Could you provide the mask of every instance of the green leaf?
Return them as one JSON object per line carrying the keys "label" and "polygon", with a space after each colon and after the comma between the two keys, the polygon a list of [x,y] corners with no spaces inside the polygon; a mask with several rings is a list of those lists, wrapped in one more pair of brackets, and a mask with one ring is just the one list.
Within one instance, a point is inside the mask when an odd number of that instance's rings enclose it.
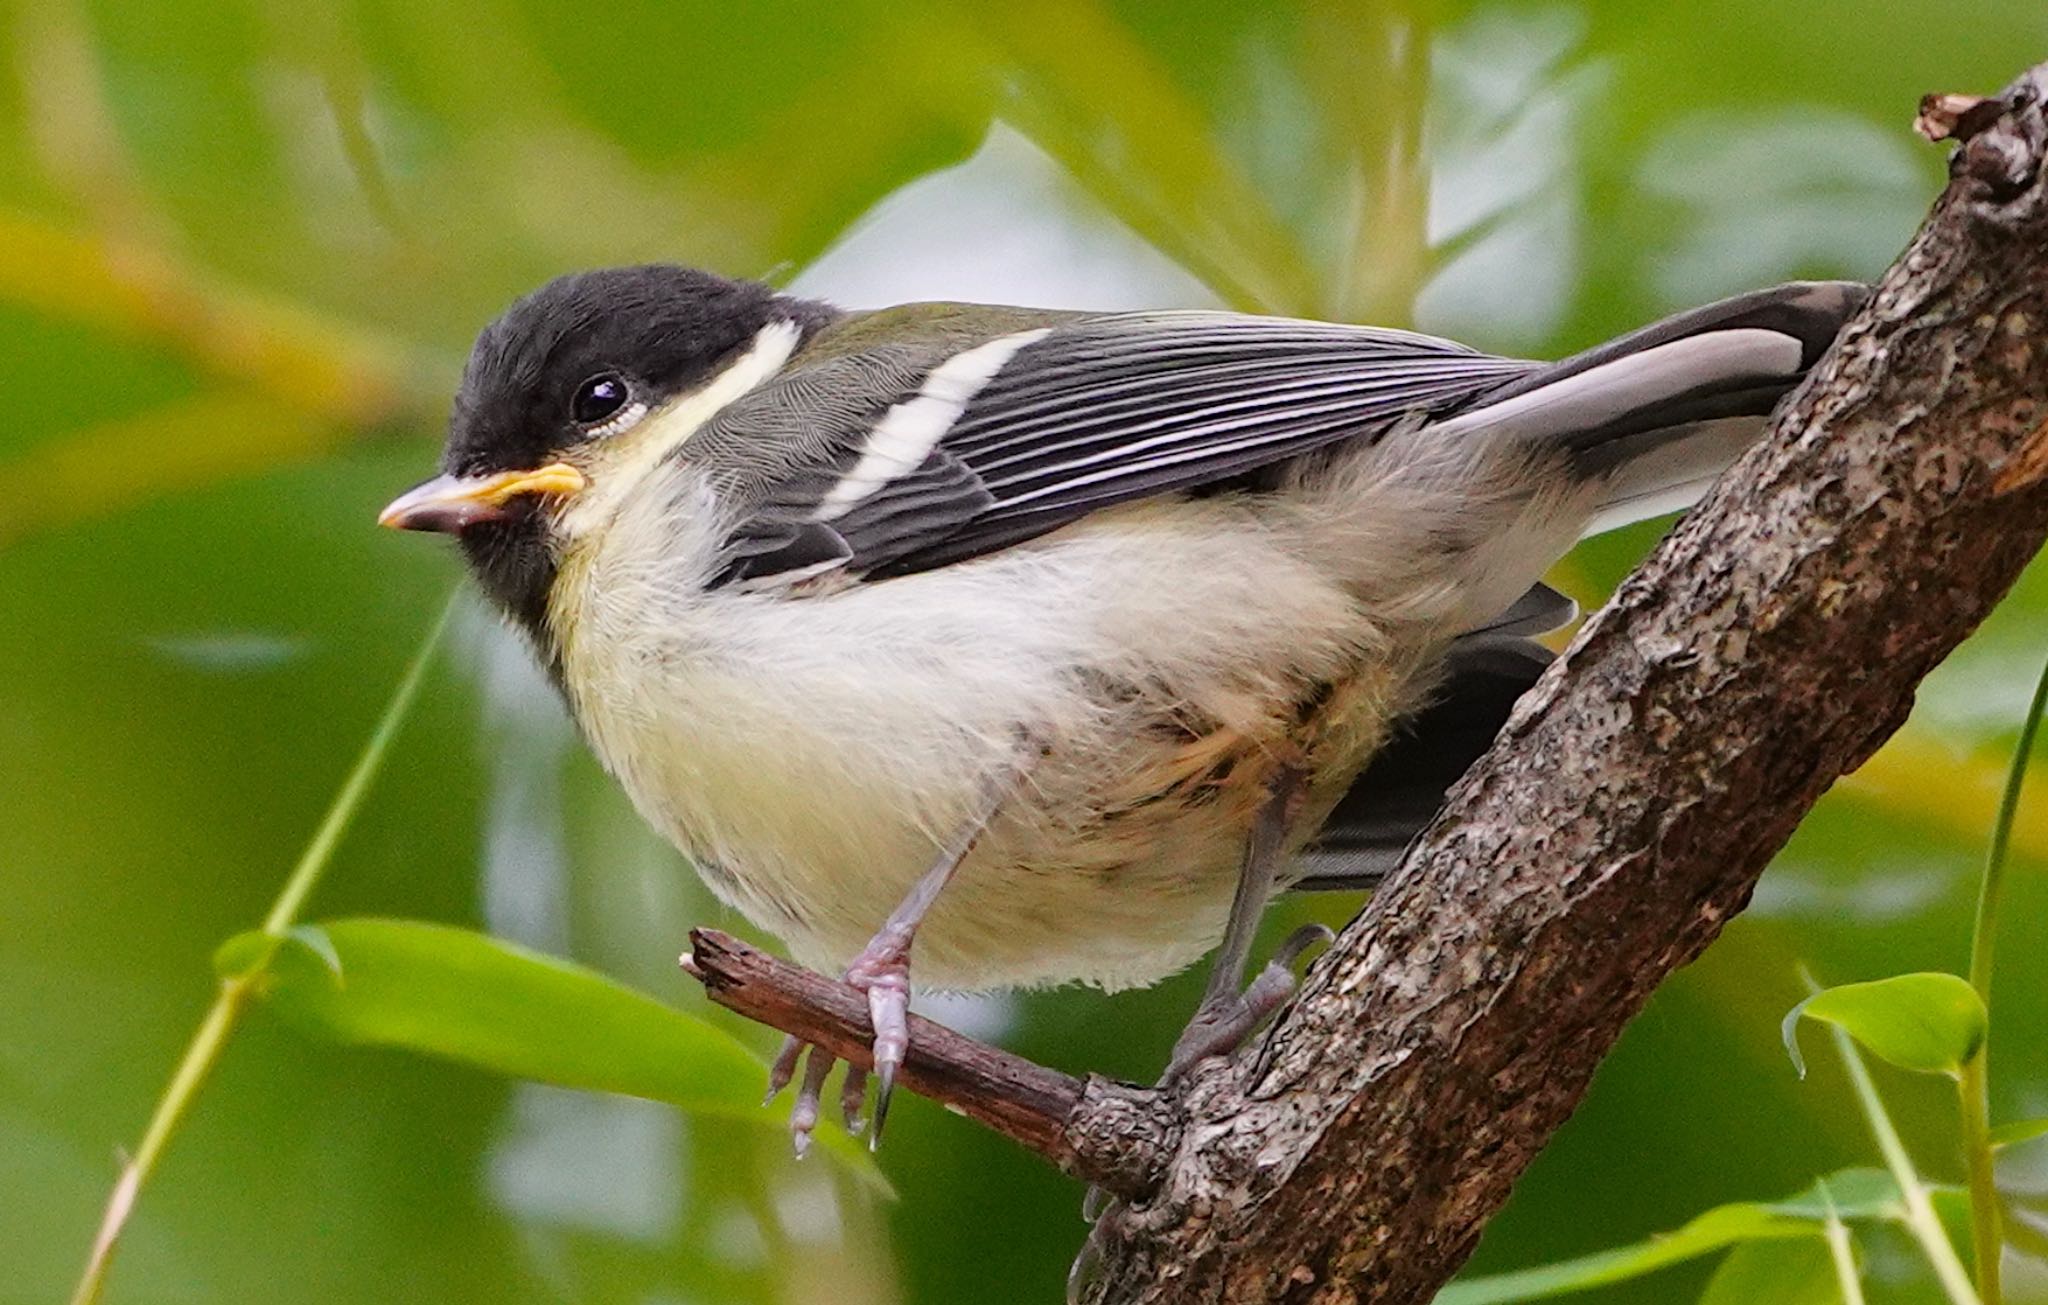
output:
{"label": "green leaf", "polygon": [[212,965],[218,978],[224,981],[247,980],[257,976],[269,966],[283,940],[262,930],[250,930],[230,937],[216,948],[212,957]]}
{"label": "green leaf", "polygon": [[1991,1147],[1996,1150],[2024,1143],[2048,1135],[2048,1118],[2036,1118],[2010,1122],[1993,1128],[1989,1136]]}
{"label": "green leaf", "polygon": [[1836,1305],[1840,1298],[1836,1275],[1825,1241],[1817,1228],[1811,1238],[1750,1242],[1736,1247],[1715,1270],[1699,1299],[1699,1305]]}
{"label": "green leaf", "polygon": [[[261,946],[276,945],[261,998],[285,1021],[307,1034],[339,1043],[396,1047],[454,1060],[513,1077],[663,1101],[693,1113],[779,1128],[782,1118],[759,1104],[765,1071],[757,1058],[730,1034],[591,970],[472,931],[415,920],[347,919],[295,929],[282,940],[247,934],[228,940],[217,955],[245,962]],[[876,1186],[886,1186],[864,1151],[843,1134],[821,1128],[818,1140]]]}
{"label": "green leaf", "polygon": [[[1777,1201],[1732,1203],[1710,1209],[1673,1232],[1628,1245],[1544,1266],[1455,1282],[1438,1294],[1434,1305],[1498,1305],[1582,1291],[1648,1274],[1681,1262],[1737,1246],[1812,1238],[1830,1282],[1834,1281],[1821,1235],[1830,1203],[1840,1220],[1900,1222],[1904,1209],[1897,1186],[1889,1173],[1873,1168],[1849,1168],[1831,1173],[1799,1193]],[[1936,1198],[1959,1195],[1952,1189],[1934,1188]],[[1804,1297],[1756,1297],[1773,1301],[1804,1301]],[[1744,1299],[1737,1294],[1710,1299],[1729,1302]]]}
{"label": "green leaf", "polygon": [[1838,1218],[1846,1222],[1880,1219],[1895,1222],[1901,1215],[1903,1206],[1896,1181],[1886,1170],[1872,1167],[1856,1167],[1836,1171],[1816,1181],[1811,1187],[1792,1197],[1770,1203],[1767,1208],[1779,1215],[1824,1223],[1830,1207]]}
{"label": "green leaf", "polygon": [[1455,1282],[1437,1294],[1434,1305],[1499,1305],[1571,1293],[1619,1282],[1750,1241],[1814,1237],[1818,1231],[1809,1220],[1783,1218],[1764,1203],[1742,1202],[1712,1208],[1671,1233],[1628,1245],[1544,1266]]}
{"label": "green leaf", "polygon": [[1798,1004],[1786,1015],[1781,1032],[1788,1052],[1803,1078],[1805,1069],[1797,1044],[1797,1023],[1803,1017],[1838,1026],[1879,1057],[1902,1069],[1959,1078],[1963,1066],[1982,1048],[1989,1020],[1982,1000],[1965,980],[1943,972],[1923,972],[1824,989]]}

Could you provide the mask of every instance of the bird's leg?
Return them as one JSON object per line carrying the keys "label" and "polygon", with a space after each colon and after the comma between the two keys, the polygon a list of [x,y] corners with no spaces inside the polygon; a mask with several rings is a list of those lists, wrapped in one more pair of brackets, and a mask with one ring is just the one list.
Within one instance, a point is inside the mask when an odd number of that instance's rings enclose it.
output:
{"label": "bird's leg", "polygon": [[[1229,1053],[1292,994],[1295,984],[1293,965],[1310,945],[1333,938],[1330,930],[1319,924],[1306,925],[1290,934],[1258,976],[1246,987],[1243,977],[1259,923],[1277,882],[1286,839],[1306,793],[1307,773],[1293,765],[1283,767],[1270,783],[1267,799],[1255,817],[1221,944],[1216,953],[1203,999],[1177,1041],[1160,1083],[1171,1084],[1204,1058]],[[1066,1299],[1074,1303],[1099,1266],[1106,1230],[1122,1208],[1103,1189],[1091,1186],[1083,1198],[1082,1215],[1094,1227],[1068,1272]]]}
{"label": "bird's leg", "polygon": [[[1290,764],[1276,772],[1250,832],[1222,942],[1215,955],[1203,999],[1176,1042],[1160,1085],[1170,1085],[1206,1057],[1230,1053],[1295,990],[1294,965],[1306,948],[1334,937],[1324,925],[1310,924],[1292,932],[1249,986],[1244,985],[1243,975],[1263,912],[1276,884],[1287,835],[1306,794],[1307,772]],[[1083,1216],[1093,1223],[1109,1204],[1106,1192],[1091,1187],[1084,1200]]]}
{"label": "bird's leg", "polygon": [[1307,772],[1296,766],[1285,766],[1275,775],[1250,833],[1224,935],[1213,962],[1203,999],[1175,1045],[1162,1082],[1171,1083],[1202,1059],[1231,1051],[1293,992],[1292,964],[1307,947],[1331,936],[1321,925],[1307,926],[1290,936],[1270,963],[1248,987],[1244,983],[1245,969],[1262,915],[1277,883],[1286,840],[1306,793]]}
{"label": "bird's leg", "polygon": [[[870,1146],[879,1144],[895,1080],[909,1044],[908,1017],[910,955],[917,928],[1022,777],[1019,769],[987,784],[974,811],[844,972],[843,980],[867,996],[873,1033],[873,1061],[876,1089]],[[793,1142],[799,1155],[807,1151],[810,1134],[818,1118],[820,1093],[832,1059],[812,1046],[790,1121]],[[861,1130],[859,1114],[869,1074],[850,1065],[840,1096],[849,1131]],[[805,1045],[791,1036],[770,1068],[769,1095],[770,1100],[793,1078]]]}

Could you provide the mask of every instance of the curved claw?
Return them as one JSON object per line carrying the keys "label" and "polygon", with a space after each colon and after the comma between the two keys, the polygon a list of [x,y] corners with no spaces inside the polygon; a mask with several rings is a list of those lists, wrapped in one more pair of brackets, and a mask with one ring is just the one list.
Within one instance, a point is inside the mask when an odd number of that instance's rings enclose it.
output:
{"label": "curved claw", "polygon": [[849,981],[865,988],[873,1031],[873,1070],[876,1086],[872,1123],[869,1135],[870,1150],[878,1149],[892,1096],[895,1080],[909,1046],[908,1012],[909,986],[907,957],[898,955],[867,959],[849,974]]}
{"label": "curved claw", "polygon": [[1115,1198],[1105,1189],[1098,1186],[1090,1186],[1084,1194],[1081,1213],[1085,1222],[1093,1224],[1114,1204]]}
{"label": "curved claw", "polygon": [[879,1064],[876,1073],[876,1091],[869,1145],[871,1151],[878,1150],[892,1097],[896,1071],[894,1063]]}
{"label": "curved claw", "polygon": [[1083,1293],[1099,1272],[1103,1263],[1102,1241],[1104,1224],[1098,1221],[1091,1229],[1070,1267],[1064,1285],[1064,1299],[1067,1305],[1078,1305]]}
{"label": "curved claw", "polygon": [[1283,940],[1269,964],[1275,964],[1291,971],[1294,965],[1308,949],[1318,944],[1329,945],[1335,941],[1336,933],[1324,924],[1313,922],[1298,927]]}

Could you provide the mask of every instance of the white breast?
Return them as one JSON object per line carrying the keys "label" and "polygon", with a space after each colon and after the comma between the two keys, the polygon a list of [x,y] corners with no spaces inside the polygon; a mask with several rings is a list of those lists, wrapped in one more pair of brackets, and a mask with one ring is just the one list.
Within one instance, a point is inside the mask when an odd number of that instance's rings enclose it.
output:
{"label": "white breast", "polygon": [[[683,472],[626,500],[616,526],[566,557],[551,613],[576,713],[594,748],[648,818],[702,864],[713,887],[813,966],[840,966],[871,935],[971,808],[986,779],[1012,768],[1027,735],[1051,754],[944,897],[917,945],[920,978],[945,987],[1083,980],[1119,985],[1150,980],[1195,958],[1212,940],[1230,896],[1242,829],[1193,821],[1147,853],[1154,864],[1106,881],[1101,849],[1091,849],[1092,798],[1181,742],[1155,728],[1161,701],[1257,729],[1306,682],[1338,674],[1359,656],[1363,627],[1355,600],[1242,511],[1219,504],[1166,504],[1117,512],[1043,542],[963,565],[807,598],[703,590],[721,530],[703,485]],[[1147,703],[1119,704],[1102,696],[1105,683],[1151,686]]]}

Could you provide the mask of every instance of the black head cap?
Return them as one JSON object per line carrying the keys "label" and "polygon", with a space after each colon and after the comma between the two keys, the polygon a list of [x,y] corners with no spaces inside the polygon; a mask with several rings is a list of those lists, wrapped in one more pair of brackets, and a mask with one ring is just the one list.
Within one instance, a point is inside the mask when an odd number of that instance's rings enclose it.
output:
{"label": "black head cap", "polygon": [[708,378],[771,321],[792,318],[805,325],[823,306],[781,296],[766,286],[672,265],[641,265],[577,273],[557,278],[515,302],[479,336],[470,356],[453,407],[443,464],[446,471],[463,474],[536,468],[588,436],[573,407],[579,386],[608,374],[624,380],[633,398],[652,407]]}
{"label": "black head cap", "polygon": [[[517,301],[483,331],[472,350],[453,406],[442,469],[463,476],[538,469],[598,435],[586,404],[592,383],[604,382],[606,398],[644,404],[651,411],[714,376],[770,323],[789,319],[808,332],[837,314],[825,305],[779,295],[766,286],[672,265],[642,265],[584,272],[557,278]],[[462,548],[485,591],[548,650],[544,626],[546,595],[555,573],[554,556],[537,513],[523,511],[461,531]]]}

